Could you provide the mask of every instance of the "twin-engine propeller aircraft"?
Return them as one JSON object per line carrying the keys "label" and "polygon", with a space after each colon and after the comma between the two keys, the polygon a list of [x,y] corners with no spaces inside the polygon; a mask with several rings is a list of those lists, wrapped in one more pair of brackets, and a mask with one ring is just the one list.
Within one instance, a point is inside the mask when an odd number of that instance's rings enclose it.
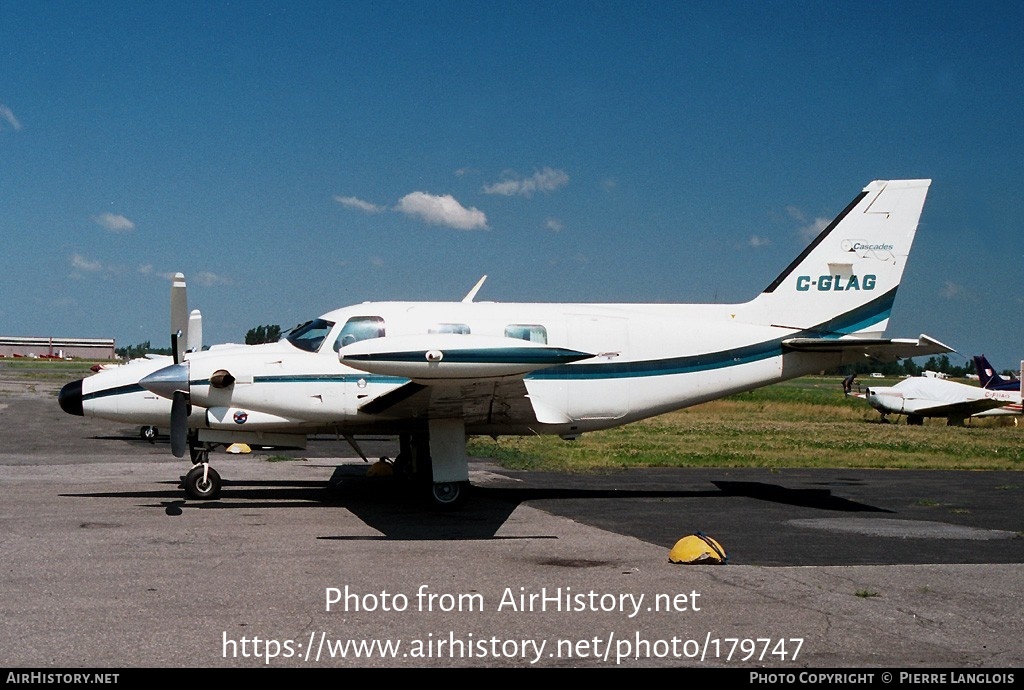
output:
{"label": "twin-engine propeller aircraft", "polygon": [[427,477],[436,506],[455,507],[465,499],[469,485],[466,436],[554,434],[568,439],[818,371],[865,360],[886,361],[953,351],[932,338],[888,339],[884,335],[931,180],[872,181],[822,233],[755,299],[741,304],[528,304],[476,302],[480,283],[460,302],[370,302],[331,311],[294,329],[279,343],[179,353],[175,364],[141,377],[140,386],[170,401],[171,451],[180,458],[190,448],[195,467],[186,475],[185,492],[191,498],[217,498],[222,481],[209,464],[209,449],[217,443],[250,442],[304,448],[307,434],[329,431],[351,440],[362,434],[398,435],[400,452],[394,460],[395,472]]}

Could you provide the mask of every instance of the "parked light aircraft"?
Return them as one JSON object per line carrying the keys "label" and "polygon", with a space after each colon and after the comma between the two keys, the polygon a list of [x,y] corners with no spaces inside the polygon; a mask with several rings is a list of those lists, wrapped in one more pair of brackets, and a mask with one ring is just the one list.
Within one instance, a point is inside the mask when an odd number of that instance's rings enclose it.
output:
{"label": "parked light aircraft", "polygon": [[886,339],[885,332],[931,180],[872,181],[763,292],[744,304],[635,304],[493,303],[474,300],[483,280],[460,302],[369,302],[332,311],[302,324],[277,343],[176,353],[176,363],[140,378],[141,387],[170,401],[171,452],[180,458],[188,448],[195,465],[185,478],[186,496],[199,499],[218,497],[222,480],[209,463],[209,450],[218,444],[240,442],[303,448],[308,434],[332,432],[351,440],[362,434],[397,435],[400,450],[393,463],[396,473],[427,477],[433,503],[452,508],[464,501],[469,485],[467,435],[556,435],[569,439],[825,369],[865,360],[885,361],[953,351],[925,334],[913,339]]}
{"label": "parked light aircraft", "polygon": [[925,417],[946,417],[948,425],[962,425],[968,417],[1004,415],[1021,415],[1022,386],[1020,381],[1015,382],[1016,389],[989,389],[944,379],[925,377],[910,377],[890,387],[867,387],[860,395],[885,418],[890,414],[906,415],[908,425],[922,425]]}

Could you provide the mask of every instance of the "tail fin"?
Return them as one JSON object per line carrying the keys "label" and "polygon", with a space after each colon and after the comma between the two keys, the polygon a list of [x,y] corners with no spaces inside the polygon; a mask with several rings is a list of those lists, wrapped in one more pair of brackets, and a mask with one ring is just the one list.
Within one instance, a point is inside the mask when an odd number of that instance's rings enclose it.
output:
{"label": "tail fin", "polygon": [[754,323],[790,328],[796,333],[819,337],[840,337],[850,335],[879,338],[884,334],[915,235],[931,179],[872,181],[756,299],[738,307],[736,317]]}
{"label": "tail fin", "polygon": [[979,383],[982,388],[993,390],[1017,390],[1020,386],[1019,382],[1011,379],[1005,379],[996,372],[984,355],[973,357],[975,371],[979,377]]}

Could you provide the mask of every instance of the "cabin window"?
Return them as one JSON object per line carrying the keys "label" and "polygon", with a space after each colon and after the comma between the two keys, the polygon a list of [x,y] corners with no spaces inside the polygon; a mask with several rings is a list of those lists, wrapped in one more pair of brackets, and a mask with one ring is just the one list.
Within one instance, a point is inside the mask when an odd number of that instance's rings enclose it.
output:
{"label": "cabin window", "polygon": [[286,339],[297,348],[309,352],[315,352],[320,348],[321,344],[334,326],[335,322],[317,318],[300,325],[291,330]]}
{"label": "cabin window", "polygon": [[445,323],[441,324],[438,324],[428,329],[428,333],[435,334],[435,333],[448,334],[470,334],[471,331],[469,326],[465,324],[451,323]]}
{"label": "cabin window", "polygon": [[341,347],[363,340],[385,337],[385,327],[383,318],[375,316],[351,317],[344,326],[334,344],[334,350],[338,351]]}
{"label": "cabin window", "polygon": [[526,325],[515,324],[506,326],[505,333],[506,337],[524,340],[537,343],[547,344],[547,332],[545,327],[540,325]]}

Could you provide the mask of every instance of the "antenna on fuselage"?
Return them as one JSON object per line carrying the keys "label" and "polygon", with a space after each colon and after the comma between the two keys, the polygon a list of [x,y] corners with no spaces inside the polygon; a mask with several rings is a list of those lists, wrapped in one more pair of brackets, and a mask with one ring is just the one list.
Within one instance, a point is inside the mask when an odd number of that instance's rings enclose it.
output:
{"label": "antenna on fuselage", "polygon": [[484,274],[475,285],[463,299],[462,302],[467,303],[472,302],[485,281],[488,275]]}

